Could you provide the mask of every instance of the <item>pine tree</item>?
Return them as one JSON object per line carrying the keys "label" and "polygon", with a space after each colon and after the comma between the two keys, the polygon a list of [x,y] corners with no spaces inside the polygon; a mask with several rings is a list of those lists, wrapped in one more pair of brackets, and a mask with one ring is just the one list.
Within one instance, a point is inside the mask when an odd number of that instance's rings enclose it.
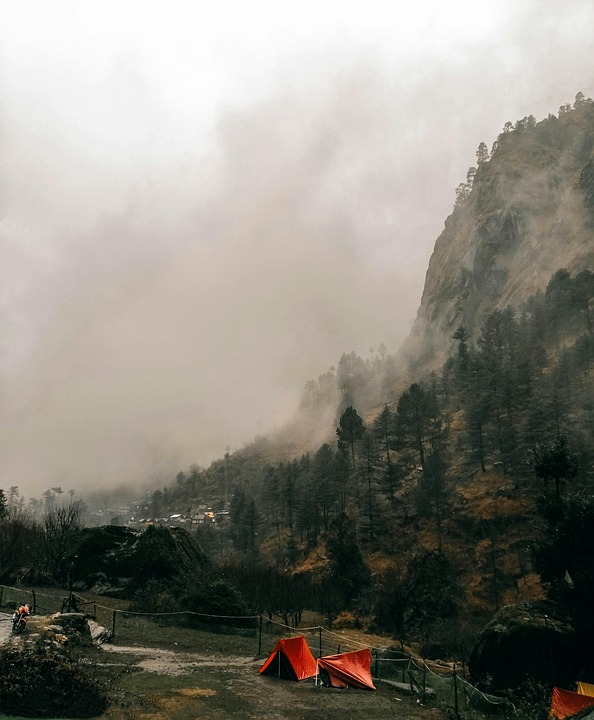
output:
{"label": "pine tree", "polygon": [[348,406],[339,419],[339,426],[336,431],[338,439],[338,448],[349,455],[352,465],[352,469],[356,470],[356,447],[358,442],[362,437],[365,431],[363,420],[352,406]]}

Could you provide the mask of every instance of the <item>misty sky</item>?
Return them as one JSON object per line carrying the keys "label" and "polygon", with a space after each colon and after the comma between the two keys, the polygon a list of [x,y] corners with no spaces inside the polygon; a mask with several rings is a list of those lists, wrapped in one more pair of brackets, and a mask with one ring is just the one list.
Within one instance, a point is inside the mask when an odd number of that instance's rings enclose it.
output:
{"label": "misty sky", "polygon": [[406,335],[419,305],[429,256],[481,140],[490,147],[506,121],[533,114],[539,121],[581,92],[594,96],[594,4],[589,0],[542,0],[434,2],[241,2],[0,0],[0,488],[18,484],[28,497],[56,484],[65,489],[167,480],[193,463],[205,465],[283,422],[297,407],[302,388],[352,350],[364,357],[382,341],[393,353]]}

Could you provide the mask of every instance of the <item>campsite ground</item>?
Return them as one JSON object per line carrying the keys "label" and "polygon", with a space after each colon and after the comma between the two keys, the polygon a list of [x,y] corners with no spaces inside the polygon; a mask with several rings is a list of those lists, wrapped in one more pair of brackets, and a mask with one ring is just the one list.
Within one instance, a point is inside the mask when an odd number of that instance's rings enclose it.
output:
{"label": "campsite ground", "polygon": [[105,720],[185,720],[200,718],[219,720],[246,720],[254,718],[261,720],[345,720],[363,718],[374,720],[401,718],[405,720],[441,720],[446,716],[436,709],[422,706],[409,697],[401,695],[388,685],[379,682],[376,692],[348,688],[344,690],[316,687],[312,679],[300,683],[258,675],[263,659],[241,654],[230,655],[224,652],[208,652],[204,654],[165,651],[157,648],[119,647],[115,645],[105,652],[107,662],[120,664],[121,675],[111,708],[101,717]]}
{"label": "campsite ground", "polygon": [[[278,639],[286,634],[286,629],[276,623],[264,624],[260,643],[257,630],[246,631],[220,628],[215,632],[207,632],[205,628],[181,627],[175,618],[152,620],[139,614],[117,614],[114,641],[96,649],[84,649],[83,661],[96,667],[98,674],[111,682],[111,706],[99,720],[194,720],[201,718],[216,720],[346,720],[365,717],[369,720],[443,720],[447,715],[438,709],[421,705],[414,699],[399,692],[387,683],[378,682],[376,691],[316,687],[312,679],[299,683],[260,675],[258,671]],[[327,641],[324,637],[323,655],[349,650],[348,640],[352,639],[359,646],[387,647],[393,639],[371,636],[355,630],[336,631]],[[111,629],[112,612],[99,605],[107,599],[89,596],[88,600],[97,602],[96,613],[99,623]],[[297,628],[293,634],[304,632],[315,656],[319,653],[318,634]],[[303,623],[311,627],[319,620],[316,616],[306,616]],[[110,607],[118,607],[118,601],[109,599]],[[127,605],[121,600],[122,609]]]}

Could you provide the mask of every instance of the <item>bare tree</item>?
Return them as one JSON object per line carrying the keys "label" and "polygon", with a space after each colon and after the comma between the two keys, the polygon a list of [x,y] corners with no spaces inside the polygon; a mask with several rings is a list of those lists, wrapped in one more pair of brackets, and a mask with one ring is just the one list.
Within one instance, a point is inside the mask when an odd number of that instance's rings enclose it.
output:
{"label": "bare tree", "polygon": [[57,578],[65,578],[67,571],[65,560],[72,547],[74,539],[82,527],[80,507],[75,504],[62,507],[54,508],[45,515],[44,519],[43,528],[45,541],[44,545],[48,567]]}

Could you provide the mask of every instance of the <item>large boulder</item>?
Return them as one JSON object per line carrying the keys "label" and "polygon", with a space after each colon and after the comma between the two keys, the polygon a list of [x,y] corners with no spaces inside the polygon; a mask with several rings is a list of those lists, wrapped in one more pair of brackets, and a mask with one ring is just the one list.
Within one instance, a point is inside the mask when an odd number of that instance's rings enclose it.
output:
{"label": "large boulder", "polygon": [[72,561],[76,555],[74,589],[91,591],[106,595],[130,597],[133,593],[153,584],[163,587],[174,584],[183,584],[185,579],[197,577],[208,565],[208,560],[198,544],[184,529],[150,526],[144,531],[116,526],[106,526],[95,528],[86,528],[80,531],[77,542],[72,551]]}
{"label": "large boulder", "polygon": [[137,543],[142,532],[125,527],[108,525],[101,527],[85,528],[80,531],[72,551],[73,560],[76,555],[74,588],[78,590],[93,590],[99,594],[103,594],[116,596],[124,591],[130,577],[130,568],[122,560],[123,556],[128,556],[131,548]]}
{"label": "large boulder", "polygon": [[554,606],[545,600],[502,607],[480,634],[470,658],[469,668],[474,680],[486,689],[497,692],[518,688],[529,678],[548,684],[567,685],[576,678],[580,665],[578,645],[575,632],[568,620],[560,616]]}

